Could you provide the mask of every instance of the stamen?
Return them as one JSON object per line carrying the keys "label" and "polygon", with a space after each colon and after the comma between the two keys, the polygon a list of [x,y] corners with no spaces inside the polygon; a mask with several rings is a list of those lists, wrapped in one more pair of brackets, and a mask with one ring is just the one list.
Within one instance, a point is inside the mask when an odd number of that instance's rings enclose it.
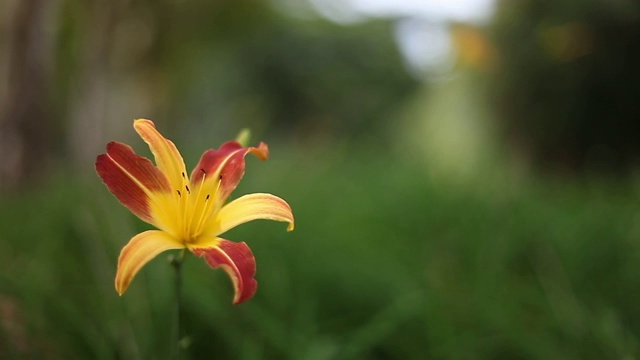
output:
{"label": "stamen", "polygon": [[202,168],[200,169],[204,175],[206,175],[206,171]]}
{"label": "stamen", "polygon": [[190,194],[190,190],[188,186],[189,185],[185,185],[186,191],[187,189],[188,194]]}
{"label": "stamen", "polygon": [[178,190],[176,190],[178,195],[181,197],[181,192]]}
{"label": "stamen", "polygon": [[[195,233],[199,234],[207,224],[208,220],[212,215],[212,214],[216,209],[216,201],[210,201],[210,194],[207,194],[205,200],[204,205],[200,213],[200,216],[195,229]],[[217,193],[220,186],[221,181],[217,181],[216,187],[214,191],[214,195]],[[203,176],[203,183],[199,189],[203,188],[205,178]],[[198,193],[198,198],[200,195]]]}
{"label": "stamen", "polygon": [[185,176],[185,174],[183,171],[181,174],[183,178],[187,178]]}

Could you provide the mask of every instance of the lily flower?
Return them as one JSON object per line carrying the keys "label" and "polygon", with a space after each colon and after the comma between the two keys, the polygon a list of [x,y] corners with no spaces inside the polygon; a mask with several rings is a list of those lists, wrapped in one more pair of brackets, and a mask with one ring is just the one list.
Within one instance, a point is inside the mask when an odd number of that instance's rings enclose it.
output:
{"label": "lily flower", "polygon": [[121,295],[126,291],[133,278],[144,265],[164,251],[175,249],[187,249],[197,256],[203,258],[213,268],[222,268],[231,277],[235,292],[233,303],[238,304],[252,297],[257,287],[255,258],[245,242],[236,243],[219,237],[219,235],[240,224],[257,219],[264,219],[287,222],[289,231],[294,229],[294,218],[290,207],[286,201],[274,195],[262,193],[244,195],[226,204],[226,200],[242,178],[245,168],[245,155],[250,153],[265,161],[268,156],[268,146],[262,142],[256,147],[244,147],[236,141],[225,142],[218,150],[212,149],[206,151],[193,171],[187,176],[183,159],[173,142],[163,137],[150,120],[139,119],[134,121],[133,127],[150,148],[155,158],[156,166],[147,158],[137,155],[129,145],[114,141],[108,143],[106,153],[98,156],[95,165],[98,174],[113,195],[126,207],[142,220],[159,229],[145,231],[133,237],[120,253],[115,281],[116,292]]}

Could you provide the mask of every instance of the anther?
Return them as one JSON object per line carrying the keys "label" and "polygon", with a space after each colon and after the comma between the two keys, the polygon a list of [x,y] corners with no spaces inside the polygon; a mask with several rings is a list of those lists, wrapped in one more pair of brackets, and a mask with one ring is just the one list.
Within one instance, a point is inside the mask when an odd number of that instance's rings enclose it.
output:
{"label": "anther", "polygon": [[183,178],[187,178],[185,176],[185,174],[183,171],[181,174]]}
{"label": "anther", "polygon": [[202,168],[200,169],[204,175],[206,175],[206,171]]}
{"label": "anther", "polygon": [[188,186],[186,184],[185,187],[188,193],[190,194],[190,190]]}
{"label": "anther", "polygon": [[210,194],[207,194],[206,199],[204,200],[209,200],[210,196]]}
{"label": "anther", "polygon": [[221,181],[222,181],[223,176],[221,174],[219,177],[220,182]]}
{"label": "anther", "polygon": [[181,192],[178,190],[176,190],[178,195],[181,197]]}

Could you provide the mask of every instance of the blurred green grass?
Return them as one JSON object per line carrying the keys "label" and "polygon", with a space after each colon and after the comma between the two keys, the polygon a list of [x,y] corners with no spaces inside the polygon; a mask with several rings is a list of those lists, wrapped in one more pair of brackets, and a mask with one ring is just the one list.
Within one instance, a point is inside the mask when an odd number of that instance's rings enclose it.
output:
{"label": "blurred green grass", "polygon": [[[637,358],[640,329],[640,271],[640,209],[636,183],[613,184],[602,181],[565,182],[538,178],[496,184],[495,176],[480,176],[468,185],[435,181],[428,170],[408,156],[400,157],[375,149],[319,148],[314,151],[275,147],[267,164],[249,159],[246,177],[232,197],[251,192],[271,192],[289,200],[296,217],[296,230],[287,234],[283,223],[255,222],[238,227],[223,237],[249,243],[257,259],[259,288],[254,300],[238,306],[231,306],[231,284],[222,271],[210,271],[204,262],[191,256],[185,263],[185,326],[192,341],[186,356],[195,359],[572,359]],[[77,179],[64,173],[37,190],[3,196],[0,201],[0,340],[0,358],[166,359],[171,345],[173,274],[163,254],[142,269],[123,298],[112,289],[117,256],[121,247],[136,233],[150,227],[134,217],[111,196],[97,178]]]}

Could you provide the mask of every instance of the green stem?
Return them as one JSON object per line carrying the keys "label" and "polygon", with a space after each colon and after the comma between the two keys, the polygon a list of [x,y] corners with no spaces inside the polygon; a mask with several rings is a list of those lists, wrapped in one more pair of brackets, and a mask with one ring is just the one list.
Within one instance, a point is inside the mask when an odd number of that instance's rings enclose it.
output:
{"label": "green stem", "polygon": [[182,298],[182,267],[186,253],[186,249],[182,249],[177,256],[171,256],[169,260],[175,271],[175,302],[176,304],[174,312],[174,320],[173,337],[175,340],[172,347],[172,359],[179,360],[181,357],[182,340],[183,338],[181,320]]}

